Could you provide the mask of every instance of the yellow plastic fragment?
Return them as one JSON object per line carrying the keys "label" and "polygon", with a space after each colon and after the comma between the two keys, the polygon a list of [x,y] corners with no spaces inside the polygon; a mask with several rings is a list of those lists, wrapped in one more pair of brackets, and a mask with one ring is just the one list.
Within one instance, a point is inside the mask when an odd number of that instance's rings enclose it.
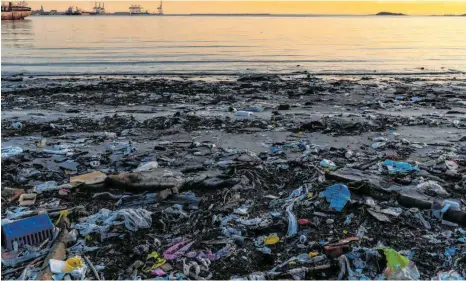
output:
{"label": "yellow plastic fragment", "polygon": [[143,268],[143,271],[146,272],[150,272],[150,271],[159,267],[165,264],[166,263],[166,259],[162,258],[158,253],[154,251],[147,256],[146,261],[152,258],[153,260],[154,258],[154,264],[150,267]]}
{"label": "yellow plastic fragment", "polygon": [[272,245],[277,243],[281,240],[280,239],[278,236],[274,235],[268,237],[264,240],[264,244],[268,245]]}

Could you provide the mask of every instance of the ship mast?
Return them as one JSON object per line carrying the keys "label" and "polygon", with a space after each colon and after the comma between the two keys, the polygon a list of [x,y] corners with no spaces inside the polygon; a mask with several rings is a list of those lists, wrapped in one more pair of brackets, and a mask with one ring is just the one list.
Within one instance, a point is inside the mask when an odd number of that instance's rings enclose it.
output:
{"label": "ship mast", "polygon": [[158,13],[159,15],[163,15],[163,5],[162,0],[160,2],[160,4],[158,8],[157,7]]}

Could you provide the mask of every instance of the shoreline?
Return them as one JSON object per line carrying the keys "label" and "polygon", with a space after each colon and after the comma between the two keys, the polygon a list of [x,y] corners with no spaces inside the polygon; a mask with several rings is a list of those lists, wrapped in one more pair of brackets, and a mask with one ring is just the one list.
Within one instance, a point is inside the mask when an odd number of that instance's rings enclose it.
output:
{"label": "shoreline", "polygon": [[171,76],[223,76],[238,77],[246,75],[255,75],[272,76],[276,75],[283,76],[297,76],[302,75],[323,76],[429,76],[452,75],[465,75],[466,71],[457,70],[458,71],[430,71],[422,72],[424,71],[416,72],[378,72],[374,71],[356,72],[310,72],[306,71],[288,72],[280,73],[282,72],[227,72],[223,73],[217,72],[169,72],[147,73],[111,73],[107,72],[95,73],[75,73],[63,74],[55,73],[39,74],[35,73],[31,74],[25,73],[2,73],[2,78],[19,77],[63,77],[87,77],[106,76],[110,77],[117,76],[140,76],[144,77]]}
{"label": "shoreline", "polygon": [[[68,209],[83,207],[87,212],[72,214],[73,223],[98,213],[104,208],[114,211],[140,208],[151,213],[150,226],[129,232],[124,225],[113,227],[103,237],[97,232],[77,236],[80,243],[101,249],[83,253],[96,265],[106,265],[99,272],[107,279],[131,279],[132,270],[125,271],[135,260],[145,261],[148,254],[155,251],[160,254],[181,239],[194,239],[189,253],[213,252],[207,271],[203,266],[199,276],[220,280],[260,274],[273,277],[272,269],[282,264],[276,271],[281,278],[291,279],[293,269],[314,264],[284,263],[292,258],[315,251],[320,259],[318,269],[304,274],[305,279],[337,279],[340,262],[324,246],[349,237],[360,237],[348,245],[350,253],[361,258],[375,251],[380,243],[406,255],[411,251],[421,279],[429,280],[438,273],[452,269],[464,273],[466,263],[445,265],[445,248],[456,247],[462,252],[458,241],[464,234],[456,230],[466,222],[465,196],[466,192],[466,82],[453,76],[455,71],[439,79],[427,79],[418,74],[399,75],[378,73],[351,75],[293,73],[287,74],[209,74],[106,75],[17,76],[19,81],[2,81],[2,138],[2,147],[20,147],[22,152],[15,156],[2,157],[2,197],[6,187],[33,192],[41,183],[53,181],[60,187],[38,194],[36,203],[26,208],[35,210],[52,206]],[[339,211],[329,207],[329,200],[318,195],[337,182],[346,185],[351,197]],[[63,188],[73,177],[97,171],[106,174],[103,182]],[[460,210],[448,209],[442,219],[432,216],[431,205],[446,199],[460,201]],[[406,173],[390,173],[384,160],[402,161],[418,168]],[[183,257],[167,260],[169,272],[183,272]],[[259,240],[274,234],[278,235],[280,242],[269,246],[269,254]],[[362,275],[374,277],[383,273],[384,267],[362,267]],[[426,181],[436,181],[448,195],[432,188],[420,188]],[[6,209],[14,212],[17,202],[2,203],[2,218],[7,216]],[[146,164],[156,162],[158,168],[144,172],[136,172]],[[2,278],[11,279],[21,275],[20,271],[5,274]],[[321,160],[329,160],[337,167],[329,169]],[[290,197],[293,201],[290,215],[285,211]],[[385,262],[372,255],[368,263]],[[301,221],[293,233],[293,217]],[[151,278],[151,273],[138,272],[144,279]],[[419,216],[429,223],[429,228],[419,220]],[[439,74],[425,76],[439,78]]]}

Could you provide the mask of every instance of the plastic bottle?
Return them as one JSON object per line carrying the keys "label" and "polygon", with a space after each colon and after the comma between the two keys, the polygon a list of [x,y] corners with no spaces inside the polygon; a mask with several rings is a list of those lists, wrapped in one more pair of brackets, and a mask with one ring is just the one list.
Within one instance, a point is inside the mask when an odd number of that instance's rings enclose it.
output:
{"label": "plastic bottle", "polygon": [[237,111],[235,115],[238,117],[242,117],[247,118],[251,116],[252,115],[254,114],[252,112],[244,111]]}

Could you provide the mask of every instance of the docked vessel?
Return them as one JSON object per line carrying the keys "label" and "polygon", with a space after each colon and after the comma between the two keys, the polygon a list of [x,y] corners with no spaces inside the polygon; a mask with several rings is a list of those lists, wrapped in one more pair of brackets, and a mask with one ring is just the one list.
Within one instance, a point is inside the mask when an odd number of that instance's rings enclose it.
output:
{"label": "docked vessel", "polygon": [[157,8],[158,13],[149,13],[148,9],[144,11],[143,9],[144,8],[139,5],[131,5],[129,8],[129,14],[132,15],[163,15],[163,3],[164,2],[160,1],[160,5]]}
{"label": "docked vessel", "polygon": [[70,6],[66,12],[65,11],[65,15],[82,15],[82,11],[77,7]]}
{"label": "docked vessel", "polygon": [[31,15],[32,11],[30,7],[29,8],[26,2],[20,2],[16,3],[12,2],[2,2],[1,9],[1,20],[21,20]]}
{"label": "docked vessel", "polygon": [[105,9],[105,3],[101,2],[95,2],[94,9],[93,7],[93,12],[90,13],[90,15],[104,15],[106,14]]}
{"label": "docked vessel", "polygon": [[144,15],[144,14],[148,15],[150,13],[146,10],[147,11],[143,11],[143,7],[142,7],[139,5],[131,5],[129,8],[131,16],[132,15]]}

